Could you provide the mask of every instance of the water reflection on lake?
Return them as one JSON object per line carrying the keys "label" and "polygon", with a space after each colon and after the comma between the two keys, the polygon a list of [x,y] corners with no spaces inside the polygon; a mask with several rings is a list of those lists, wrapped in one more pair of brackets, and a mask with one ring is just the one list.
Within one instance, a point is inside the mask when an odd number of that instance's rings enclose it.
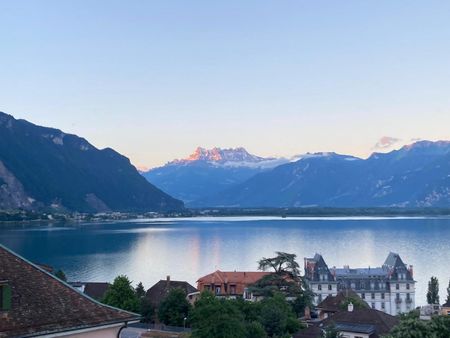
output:
{"label": "water reflection on lake", "polygon": [[445,292],[450,276],[450,218],[419,218],[415,219],[401,218],[307,218],[235,217],[226,218],[160,219],[64,226],[58,225],[0,227],[0,243],[16,251],[31,261],[48,264],[64,271],[70,281],[111,281],[119,274],[126,274],[135,282],[142,281],[147,288],[160,279],[164,279],[168,274],[173,279],[187,280],[194,285],[197,278],[216,269],[229,270],[256,270],[258,258],[273,255],[274,251],[295,252],[303,269],[303,257],[321,253],[330,267],[348,264],[352,267],[380,266],[390,251],[398,252],[406,263],[414,265],[414,276],[417,281],[416,304],[426,303],[425,295],[428,281],[432,274],[440,279],[441,300],[445,300]]}

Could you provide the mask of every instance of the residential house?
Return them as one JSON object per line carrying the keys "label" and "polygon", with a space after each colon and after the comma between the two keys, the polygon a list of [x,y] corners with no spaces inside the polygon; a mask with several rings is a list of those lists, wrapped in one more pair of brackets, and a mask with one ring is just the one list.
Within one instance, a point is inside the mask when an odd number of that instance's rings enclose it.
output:
{"label": "residential house", "polygon": [[[323,300],[322,302],[318,304],[316,308],[318,312],[318,318],[321,320],[327,319],[336,313],[345,310],[347,307],[347,303],[355,300],[360,298],[357,293],[352,290],[344,290],[339,292],[335,297],[330,295]],[[368,307],[367,303],[360,301],[369,308]]]}
{"label": "residential house", "polygon": [[218,270],[214,272],[198,279],[197,284],[197,289],[201,292],[207,290],[213,292],[218,297],[236,299],[234,298],[242,297],[247,300],[257,300],[257,297],[253,295],[248,286],[250,286],[258,281],[265,276],[271,274],[271,272],[263,272],[259,271],[257,272],[225,271]]}
{"label": "residential house", "polygon": [[92,298],[96,300],[101,301],[104,297],[111,284],[106,282],[69,282],[70,285],[87,295]]}
{"label": "residential house", "polygon": [[450,315],[450,296],[446,303],[442,305],[441,310],[441,314],[444,315]]}
{"label": "residential house", "polygon": [[330,269],[320,254],[316,254],[313,258],[305,258],[305,276],[315,296],[314,303],[318,304],[329,295],[334,296],[341,290],[352,289],[372,308],[394,315],[407,312],[415,308],[415,282],[413,278],[413,269],[411,265],[408,267],[402,260],[398,254],[390,252],[382,267],[351,268],[347,265],[342,268],[331,267]]}
{"label": "residential house", "polygon": [[146,293],[146,298],[153,307],[154,309],[158,308],[160,304],[171,290],[176,289],[180,289],[184,291],[186,295],[188,300],[192,303],[195,299],[195,295],[198,294],[198,290],[192,285],[185,281],[179,281],[171,280],[169,275],[165,280],[161,280],[148,289]]}
{"label": "residential house", "polygon": [[336,313],[319,323],[315,323],[306,329],[302,330],[295,335],[294,338],[320,338],[322,335],[328,328],[333,327],[337,330],[342,338],[379,338],[389,333],[399,322],[398,318],[385,313],[381,311],[369,308],[361,309],[354,309],[353,304],[349,303],[347,310],[342,310]]}
{"label": "residential house", "polygon": [[88,338],[93,337],[116,338],[127,324],[140,321],[139,315],[102,304],[85,295],[66,283],[60,280],[45,270],[6,248],[0,244],[0,337],[68,337],[73,338],[84,337]]}

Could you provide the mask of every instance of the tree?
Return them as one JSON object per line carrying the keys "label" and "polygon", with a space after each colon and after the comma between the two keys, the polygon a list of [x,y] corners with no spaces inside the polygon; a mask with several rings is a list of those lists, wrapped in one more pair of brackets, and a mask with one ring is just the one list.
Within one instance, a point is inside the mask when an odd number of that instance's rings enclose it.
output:
{"label": "tree", "polygon": [[146,294],[145,289],[142,283],[143,282],[139,282],[137,286],[135,292],[136,290],[136,294],[139,299],[142,299]]}
{"label": "tree", "polygon": [[135,312],[139,311],[139,301],[128,277],[124,275],[120,275],[116,277],[112,285],[108,289],[102,301],[103,303],[125,310]]}
{"label": "tree", "polygon": [[181,288],[175,288],[170,290],[166,297],[160,304],[158,312],[158,316],[160,321],[167,325],[174,326],[183,326],[191,308],[190,304],[186,298],[186,294]]}
{"label": "tree", "polygon": [[322,334],[322,338],[340,338],[344,336],[339,332],[334,324],[333,324],[329,326],[323,331],[326,331]]}
{"label": "tree", "polygon": [[[234,301],[220,300],[215,297],[211,292],[203,292],[192,310],[190,319],[192,330],[191,338],[246,338],[246,333],[247,333],[243,314],[239,310]],[[250,328],[249,331],[254,332]]]}
{"label": "tree", "polygon": [[447,295],[446,304],[450,304],[450,281],[449,279],[449,284],[447,288]]}
{"label": "tree", "polygon": [[428,284],[427,300],[428,304],[439,304],[439,286],[438,279],[435,277],[431,277],[431,278]]}
{"label": "tree", "polygon": [[273,269],[276,275],[287,275],[294,279],[300,276],[299,265],[296,261],[296,255],[283,252],[275,252],[277,256],[270,258],[262,258],[258,263],[258,269],[263,271],[267,271],[269,269]]}
{"label": "tree", "polygon": [[277,256],[270,258],[262,258],[258,263],[258,269],[264,271],[273,270],[273,273],[265,276],[252,285],[249,289],[255,294],[267,297],[273,296],[271,295],[282,290],[285,293],[291,295],[298,295],[301,291],[301,284],[302,280],[300,276],[299,267],[298,263],[295,261],[296,255],[282,252],[276,252]]}
{"label": "tree", "polygon": [[65,273],[60,269],[55,273],[55,276],[61,280],[66,282],[67,280]]}
{"label": "tree", "polygon": [[246,326],[246,332],[245,337],[248,338],[264,338],[268,337],[261,323],[257,321],[249,322]]}
{"label": "tree", "polygon": [[279,293],[270,298],[266,298],[261,301],[261,323],[269,336],[280,336],[289,333],[293,333],[299,330],[300,326],[300,323],[297,319],[291,307],[282,294]]}
{"label": "tree", "polygon": [[400,317],[400,323],[384,338],[416,338],[420,337],[431,338],[446,338],[450,337],[450,316],[434,316],[430,321],[419,320],[419,311],[411,311],[411,312]]}

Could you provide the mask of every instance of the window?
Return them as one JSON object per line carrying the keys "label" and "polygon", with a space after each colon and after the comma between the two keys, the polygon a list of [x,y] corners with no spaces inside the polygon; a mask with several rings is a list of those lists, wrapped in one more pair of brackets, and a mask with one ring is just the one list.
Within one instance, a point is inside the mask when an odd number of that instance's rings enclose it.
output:
{"label": "window", "polygon": [[232,295],[236,294],[236,285],[230,285],[230,294],[234,294]]}
{"label": "window", "polygon": [[330,290],[332,290],[332,286],[330,283],[328,286],[328,290],[332,291]]}
{"label": "window", "polygon": [[375,293],[371,293],[371,299],[375,299]]}
{"label": "window", "polygon": [[371,304],[371,308],[374,309],[375,309],[375,304],[373,301]]}
{"label": "window", "polygon": [[400,300],[400,294],[397,293],[396,295],[396,299],[399,300]]}
{"label": "window", "polygon": [[381,299],[385,299],[385,293],[381,293]]}
{"label": "window", "polygon": [[384,311],[385,307],[385,303],[383,301],[381,304],[381,307]]}
{"label": "window", "polygon": [[318,302],[321,302],[322,300],[322,296],[320,293],[318,296]]}
{"label": "window", "polygon": [[11,289],[9,285],[7,284],[0,285],[0,311],[7,311],[11,309]]}
{"label": "window", "polygon": [[406,295],[406,299],[408,300],[412,299],[410,297],[410,295],[408,292]]}
{"label": "window", "polygon": [[399,290],[399,284],[397,282],[396,286],[396,290]]}
{"label": "window", "polygon": [[365,299],[365,293],[362,293],[361,296],[362,299]]}
{"label": "window", "polygon": [[216,295],[219,295],[221,292],[221,286],[220,285],[215,287],[215,291]]}
{"label": "window", "polygon": [[321,291],[322,290],[322,286],[320,283],[318,286],[318,290]]}
{"label": "window", "polygon": [[408,282],[406,285],[406,289],[409,290],[410,289],[410,285]]}

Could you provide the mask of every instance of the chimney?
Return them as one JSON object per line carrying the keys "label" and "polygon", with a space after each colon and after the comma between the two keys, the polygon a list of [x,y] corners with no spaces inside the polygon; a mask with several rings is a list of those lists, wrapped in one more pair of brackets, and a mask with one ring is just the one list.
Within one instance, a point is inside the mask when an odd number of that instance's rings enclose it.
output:
{"label": "chimney", "polygon": [[166,278],[166,286],[169,287],[170,283],[170,275],[167,275]]}
{"label": "chimney", "polygon": [[410,272],[412,279],[413,277],[413,265],[409,265],[409,272]]}
{"label": "chimney", "polygon": [[354,306],[351,302],[348,304],[348,312],[353,312]]}

